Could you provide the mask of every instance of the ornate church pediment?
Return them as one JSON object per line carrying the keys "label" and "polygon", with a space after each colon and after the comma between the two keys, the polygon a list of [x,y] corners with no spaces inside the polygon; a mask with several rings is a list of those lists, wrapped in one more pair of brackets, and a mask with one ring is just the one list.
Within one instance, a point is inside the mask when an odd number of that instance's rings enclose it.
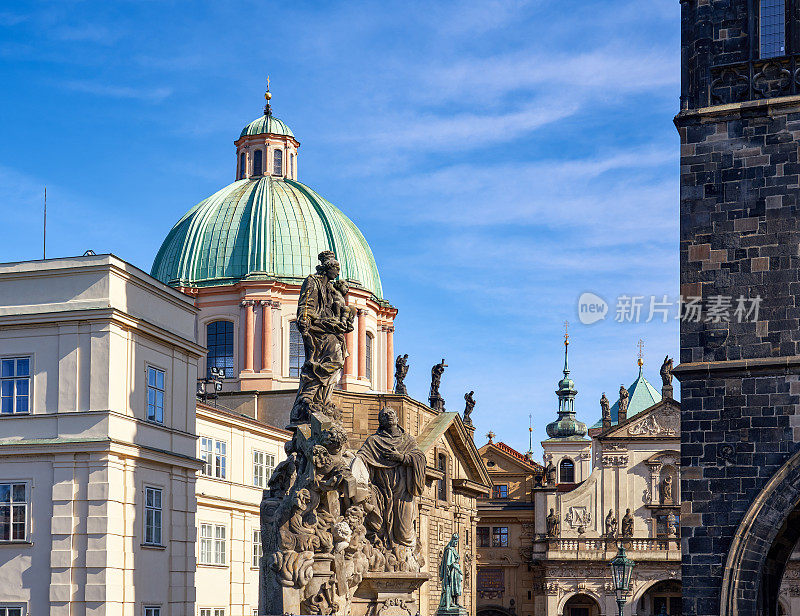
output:
{"label": "ornate church pediment", "polygon": [[640,413],[624,422],[608,433],[604,438],[623,439],[637,439],[642,438],[671,439],[680,437],[680,408],[670,400],[665,400]]}

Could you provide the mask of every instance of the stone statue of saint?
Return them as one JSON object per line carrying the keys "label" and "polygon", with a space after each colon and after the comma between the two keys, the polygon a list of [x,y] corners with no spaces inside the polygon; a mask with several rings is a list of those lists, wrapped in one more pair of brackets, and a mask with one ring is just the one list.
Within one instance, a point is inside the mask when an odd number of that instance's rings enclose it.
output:
{"label": "stone statue of saint", "polygon": [[660,369],[660,374],[662,379],[662,383],[664,387],[672,387],[672,379],[673,359],[668,356],[666,356],[662,365]]}
{"label": "stone statue of saint", "polygon": [[442,359],[441,363],[434,365],[431,370],[431,385],[429,399],[430,405],[432,409],[442,412],[446,409],[444,406],[445,402],[439,391],[442,376],[444,371],[447,366],[444,359]]}
{"label": "stone statue of saint", "polygon": [[619,400],[618,407],[620,416],[623,416],[627,414],[627,411],[629,399],[629,393],[627,389],[621,384],[619,392]]}
{"label": "stone statue of saint", "polygon": [[548,537],[557,537],[559,533],[560,528],[560,524],[558,516],[554,513],[554,508],[550,508],[550,512],[546,518],[546,531]]}
{"label": "stone statue of saint", "polygon": [[675,513],[671,512],[668,517],[667,522],[668,535],[672,536],[678,536],[679,532],[679,519]]}
{"label": "stone statue of saint", "polygon": [[465,401],[465,408],[463,417],[464,423],[468,425],[472,425],[471,415],[475,406],[476,402],[474,398],[474,391],[470,391],[464,395]]}
{"label": "stone statue of saint", "polygon": [[339,276],[340,266],[332,251],[323,251],[318,256],[320,263],[317,267],[317,273],[308,276],[302,284],[298,301],[296,325],[303,339],[305,354],[305,361],[301,369],[299,387],[290,416],[292,424],[308,421],[310,413],[319,411],[334,418],[339,414],[331,401],[331,394],[337,382],[347,354],[345,334],[353,330],[352,311],[343,306],[342,289],[336,289],[332,283]]}
{"label": "stone statue of saint", "polygon": [[610,407],[610,403],[608,399],[603,392],[600,401],[602,420],[611,420]]}
{"label": "stone statue of saint", "polygon": [[398,355],[395,364],[395,386],[394,393],[406,395],[408,394],[407,389],[404,383],[404,380],[408,372],[409,368],[407,361],[408,359],[408,354],[403,355]]}
{"label": "stone statue of saint", "polygon": [[622,533],[623,537],[632,537],[634,532],[634,519],[631,513],[630,508],[626,508],[626,513],[622,520]]}
{"label": "stone statue of saint", "polygon": [[460,603],[460,597],[463,593],[463,573],[459,563],[458,544],[459,535],[455,532],[443,552],[439,570],[442,592],[437,614],[459,614],[464,611]]}
{"label": "stone statue of saint", "polygon": [[673,500],[672,484],[673,480],[671,475],[667,475],[664,479],[661,486],[661,504],[671,504]]}
{"label": "stone statue of saint", "polygon": [[545,484],[551,487],[556,485],[557,470],[552,460],[550,460],[545,468],[544,474],[545,478]]}
{"label": "stone statue of saint", "polygon": [[610,509],[608,514],[605,520],[605,532],[606,536],[611,537],[615,537],[617,533],[617,519],[614,514],[613,509]]}
{"label": "stone statue of saint", "polygon": [[357,454],[368,467],[373,508],[366,522],[367,527],[371,534],[379,539],[387,550],[402,546],[412,548],[416,547],[417,538],[413,522],[415,499],[422,495],[425,484],[426,457],[418,447],[416,441],[399,426],[396,411],[385,407],[378,414],[379,427],[376,433],[367,438]]}

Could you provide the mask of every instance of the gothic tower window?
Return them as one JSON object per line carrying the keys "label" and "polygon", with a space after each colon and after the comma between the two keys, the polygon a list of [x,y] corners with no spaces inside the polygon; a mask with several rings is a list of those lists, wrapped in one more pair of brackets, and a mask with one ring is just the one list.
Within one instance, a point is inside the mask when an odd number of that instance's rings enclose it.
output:
{"label": "gothic tower window", "polygon": [[241,152],[239,159],[239,179],[244,179],[246,175],[246,156],[244,152]]}
{"label": "gothic tower window", "polygon": [[575,467],[574,463],[571,459],[565,458],[560,463],[559,483],[575,483]]}
{"label": "gothic tower window", "polygon": [[254,152],[253,167],[253,176],[259,176],[263,174],[263,154],[262,150],[257,150]]}
{"label": "gothic tower window", "polygon": [[283,152],[279,149],[275,149],[273,156],[273,175],[282,175],[283,171]]}
{"label": "gothic tower window", "polygon": [[786,0],[759,0],[759,50],[761,58],[768,58],[786,55]]}
{"label": "gothic tower window", "polygon": [[223,368],[225,378],[234,378],[233,331],[233,322],[223,320],[210,322],[207,326],[207,332],[206,345],[208,349],[207,362],[207,373],[210,378],[211,374],[211,367]]}

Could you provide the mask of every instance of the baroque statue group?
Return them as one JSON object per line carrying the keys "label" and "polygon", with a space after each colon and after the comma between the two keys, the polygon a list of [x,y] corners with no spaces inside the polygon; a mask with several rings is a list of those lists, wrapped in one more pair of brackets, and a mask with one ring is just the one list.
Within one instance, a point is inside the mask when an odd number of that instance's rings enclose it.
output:
{"label": "baroque statue group", "polygon": [[[331,399],[347,354],[346,334],[353,330],[354,310],[346,304],[347,284],[337,280],[340,267],[332,251],[320,252],[316,274],[309,275],[301,286],[296,323],[303,340],[306,360],[301,369],[299,387],[287,427],[294,435],[285,447],[287,457],[273,472],[261,504],[261,530],[264,566],[262,573],[260,614],[354,614],[353,595],[367,577],[373,587],[385,578],[421,578],[420,585],[429,576],[419,573],[424,563],[414,522],[415,501],[424,490],[426,458],[413,437],[402,430],[395,411],[386,407],[379,412],[377,432],[369,436],[358,450],[349,449],[341,411]],[[452,565],[459,566],[452,557],[447,573],[448,587],[460,591]]]}

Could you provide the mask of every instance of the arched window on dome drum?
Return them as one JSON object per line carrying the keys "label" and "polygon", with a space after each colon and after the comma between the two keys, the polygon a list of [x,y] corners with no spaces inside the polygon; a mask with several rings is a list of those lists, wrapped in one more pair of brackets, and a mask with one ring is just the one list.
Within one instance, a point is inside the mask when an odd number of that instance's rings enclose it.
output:
{"label": "arched window on dome drum", "polygon": [[289,157],[289,164],[287,172],[288,177],[291,179],[295,178],[294,177],[294,154],[290,152]]}
{"label": "arched window on dome drum", "polygon": [[575,467],[574,462],[570,459],[566,458],[561,461],[560,464],[559,483],[575,483]]}
{"label": "arched window on dome drum", "polygon": [[206,345],[208,349],[207,360],[207,377],[211,377],[211,367],[223,368],[225,378],[234,378],[233,329],[233,323],[229,321],[215,321],[207,324],[207,330]]}
{"label": "arched window on dome drum", "polygon": [[275,149],[273,156],[273,175],[282,175],[283,171],[283,152],[279,149]]}
{"label": "arched window on dome drum", "polygon": [[366,377],[372,385],[372,375],[373,371],[372,368],[373,346],[373,337],[371,333],[367,333],[366,338],[366,358],[365,373]]}
{"label": "arched window on dome drum", "polygon": [[299,378],[301,369],[305,361],[305,352],[302,337],[296,325],[296,320],[289,323],[290,328],[289,339],[289,376]]}
{"label": "arched window on dome drum", "polygon": [[246,156],[244,152],[240,154],[239,161],[239,172],[238,179],[244,179],[246,175]]}
{"label": "arched window on dome drum", "polygon": [[254,152],[253,167],[253,176],[259,176],[263,174],[263,154],[262,150],[257,150]]}

